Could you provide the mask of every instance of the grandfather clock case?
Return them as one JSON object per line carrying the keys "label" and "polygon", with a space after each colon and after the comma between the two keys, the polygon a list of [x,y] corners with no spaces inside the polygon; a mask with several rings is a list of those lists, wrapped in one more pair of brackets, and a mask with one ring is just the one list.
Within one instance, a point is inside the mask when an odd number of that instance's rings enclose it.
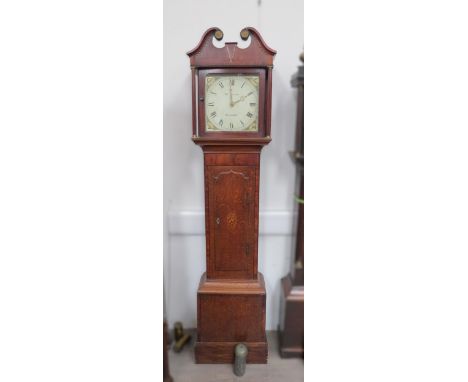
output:
{"label": "grandfather clock case", "polygon": [[197,294],[197,339],[195,345],[195,359],[197,363],[234,363],[234,347],[241,342],[248,347],[247,363],[267,363],[268,352],[265,330],[266,304],[266,292],[263,276],[258,270],[259,181],[260,171],[260,151],[271,141],[270,130],[272,75],[273,61],[276,51],[268,47],[255,28],[247,27],[240,32],[241,39],[251,43],[243,49],[234,42],[225,42],[223,47],[215,47],[214,40],[223,40],[223,32],[218,28],[210,28],[203,35],[198,45],[188,53],[192,72],[192,140],[203,149],[204,158],[206,255],[206,271],[201,277]]}

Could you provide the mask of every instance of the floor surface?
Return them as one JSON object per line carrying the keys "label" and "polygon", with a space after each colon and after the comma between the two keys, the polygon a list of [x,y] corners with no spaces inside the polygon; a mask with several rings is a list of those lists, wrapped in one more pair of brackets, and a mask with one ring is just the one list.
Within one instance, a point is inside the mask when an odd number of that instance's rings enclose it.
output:
{"label": "floor surface", "polygon": [[193,333],[191,343],[184,348],[180,353],[176,353],[172,350],[169,351],[169,362],[170,372],[175,382],[235,382],[239,381],[246,382],[303,382],[304,378],[304,363],[302,358],[292,358],[284,359],[280,358],[278,350],[278,340],[276,331],[268,331],[267,336],[269,347],[268,363],[260,365],[258,364],[247,364],[244,376],[238,377],[234,375],[232,365],[226,364],[195,364],[194,359],[193,347],[195,336]]}

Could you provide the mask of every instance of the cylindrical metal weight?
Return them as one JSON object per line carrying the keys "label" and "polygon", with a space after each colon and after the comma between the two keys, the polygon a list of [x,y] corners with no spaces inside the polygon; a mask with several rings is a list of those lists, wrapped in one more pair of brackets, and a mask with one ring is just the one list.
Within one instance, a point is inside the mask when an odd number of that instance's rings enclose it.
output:
{"label": "cylindrical metal weight", "polygon": [[245,372],[246,367],[246,363],[248,351],[247,346],[241,343],[236,345],[235,350],[235,351],[234,374],[238,376],[243,376]]}
{"label": "cylindrical metal weight", "polygon": [[180,352],[186,344],[190,341],[191,337],[189,334],[185,334],[175,343],[173,348],[175,352]]}
{"label": "cylindrical metal weight", "polygon": [[176,342],[181,338],[184,336],[184,332],[183,327],[181,322],[175,322],[174,325],[174,338]]}

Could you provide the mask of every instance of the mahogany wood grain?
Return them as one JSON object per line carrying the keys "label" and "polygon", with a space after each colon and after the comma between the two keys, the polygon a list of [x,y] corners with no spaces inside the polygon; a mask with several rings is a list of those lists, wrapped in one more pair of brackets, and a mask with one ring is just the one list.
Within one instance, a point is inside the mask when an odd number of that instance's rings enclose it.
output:
{"label": "mahogany wood grain", "polygon": [[[268,69],[267,80],[267,89],[266,106],[267,111],[271,111],[272,93],[272,69],[271,65]],[[266,137],[270,137],[271,135],[271,112],[268,112],[267,114],[266,112],[266,122],[265,120],[266,125],[265,129],[266,133]]]}
{"label": "mahogany wood grain", "polygon": [[192,126],[192,137],[198,136],[197,135],[197,107],[196,96],[197,98],[196,89],[197,73],[195,68],[191,68],[192,76]]}

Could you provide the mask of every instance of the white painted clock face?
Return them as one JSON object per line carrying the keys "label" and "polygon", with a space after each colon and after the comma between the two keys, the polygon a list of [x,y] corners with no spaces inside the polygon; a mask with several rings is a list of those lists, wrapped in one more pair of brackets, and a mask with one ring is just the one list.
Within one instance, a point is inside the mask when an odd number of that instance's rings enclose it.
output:
{"label": "white painted clock face", "polygon": [[207,75],[205,81],[205,120],[206,131],[235,131],[258,132],[259,76],[251,75]]}

